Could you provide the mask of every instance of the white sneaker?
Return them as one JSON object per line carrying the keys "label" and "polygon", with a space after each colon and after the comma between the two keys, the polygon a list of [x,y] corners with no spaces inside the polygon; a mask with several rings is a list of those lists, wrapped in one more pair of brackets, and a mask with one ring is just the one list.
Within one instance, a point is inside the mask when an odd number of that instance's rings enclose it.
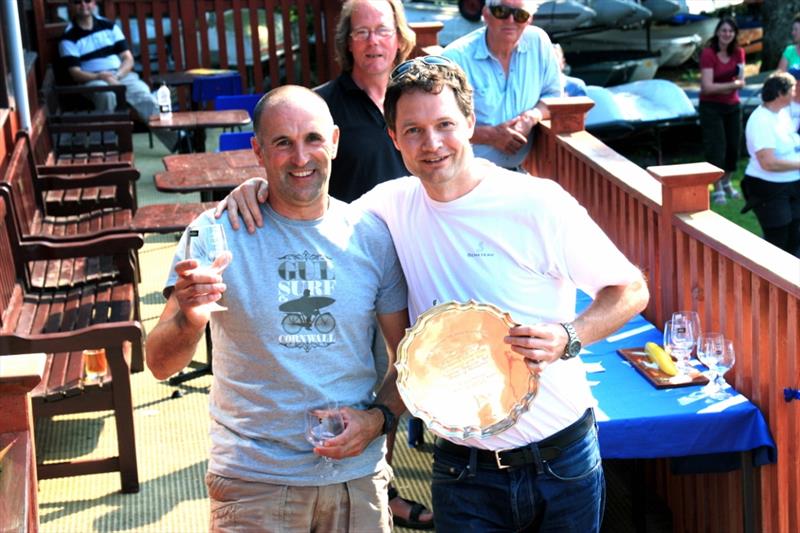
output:
{"label": "white sneaker", "polygon": [[741,196],[740,192],[734,188],[731,184],[727,183],[729,184],[723,184],[723,187],[724,191],[728,198],[735,199],[739,199]]}
{"label": "white sneaker", "polygon": [[713,191],[711,195],[711,200],[714,205],[723,205],[727,204],[727,199],[724,191]]}

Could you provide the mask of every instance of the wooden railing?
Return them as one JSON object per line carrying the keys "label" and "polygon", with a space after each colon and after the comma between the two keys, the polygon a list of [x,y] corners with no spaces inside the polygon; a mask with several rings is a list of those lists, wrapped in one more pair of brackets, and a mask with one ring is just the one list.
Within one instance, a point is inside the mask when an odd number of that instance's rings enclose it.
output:
{"label": "wooden railing", "polygon": [[[708,210],[708,187],[722,172],[707,163],[641,169],[583,131],[583,118],[592,104],[587,98],[547,100],[553,117],[540,126],[534,149],[526,164],[531,173],[556,180],[576,197],[623,252],[646,273],[651,288],[651,301],[644,314],[652,322],[659,325],[677,309],[698,310],[705,328],[722,332],[737,345],[737,364],[727,376],[735,387],[760,407],[770,427],[778,449],[778,462],[755,470],[761,508],[754,511],[758,531],[790,532],[800,524],[800,402],[787,403],[782,396],[784,387],[797,387],[800,382],[800,261],[720,216]],[[742,531],[742,473],[673,476],[666,460],[656,461],[647,468],[651,481],[672,508],[675,531]]]}

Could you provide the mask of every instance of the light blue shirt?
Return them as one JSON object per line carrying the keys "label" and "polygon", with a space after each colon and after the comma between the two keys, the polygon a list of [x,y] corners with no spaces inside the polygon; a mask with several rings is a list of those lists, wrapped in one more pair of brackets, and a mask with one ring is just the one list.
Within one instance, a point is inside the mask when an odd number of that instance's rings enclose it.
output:
{"label": "light blue shirt", "polygon": [[[486,43],[486,27],[480,28],[456,40],[445,48],[443,55],[453,60],[463,68],[474,91],[474,101],[477,125],[497,125],[533,108],[542,97],[557,97],[562,95],[560,71],[550,39],[544,31],[534,26],[527,26],[512,56],[507,77],[504,71],[501,62],[492,55]],[[515,167],[522,163],[532,145],[532,135],[527,144],[514,154],[508,155],[488,145],[473,144],[475,155],[488,159],[503,167]]]}

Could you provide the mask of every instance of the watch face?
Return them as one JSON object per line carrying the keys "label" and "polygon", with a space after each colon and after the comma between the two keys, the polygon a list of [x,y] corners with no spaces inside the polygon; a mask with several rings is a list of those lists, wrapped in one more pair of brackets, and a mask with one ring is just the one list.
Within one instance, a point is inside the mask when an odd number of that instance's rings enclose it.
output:
{"label": "watch face", "polygon": [[574,341],[569,344],[569,350],[568,348],[569,354],[572,358],[573,357],[578,355],[581,349],[581,343],[578,341]]}

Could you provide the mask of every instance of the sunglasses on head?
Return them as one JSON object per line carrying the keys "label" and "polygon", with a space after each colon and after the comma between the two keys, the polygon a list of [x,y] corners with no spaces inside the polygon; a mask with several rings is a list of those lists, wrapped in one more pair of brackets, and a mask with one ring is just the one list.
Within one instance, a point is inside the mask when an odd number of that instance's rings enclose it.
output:
{"label": "sunglasses on head", "polygon": [[525,23],[530,19],[531,15],[528,11],[522,8],[508,7],[510,6],[500,5],[494,5],[489,7],[489,10],[493,17],[502,20],[508,18],[511,14],[515,22],[520,23]]}
{"label": "sunglasses on head", "polygon": [[390,79],[394,80],[409,71],[414,64],[420,62],[427,65],[455,66],[455,63],[447,57],[435,55],[429,55],[407,60],[401,63],[394,68],[390,75]]}

